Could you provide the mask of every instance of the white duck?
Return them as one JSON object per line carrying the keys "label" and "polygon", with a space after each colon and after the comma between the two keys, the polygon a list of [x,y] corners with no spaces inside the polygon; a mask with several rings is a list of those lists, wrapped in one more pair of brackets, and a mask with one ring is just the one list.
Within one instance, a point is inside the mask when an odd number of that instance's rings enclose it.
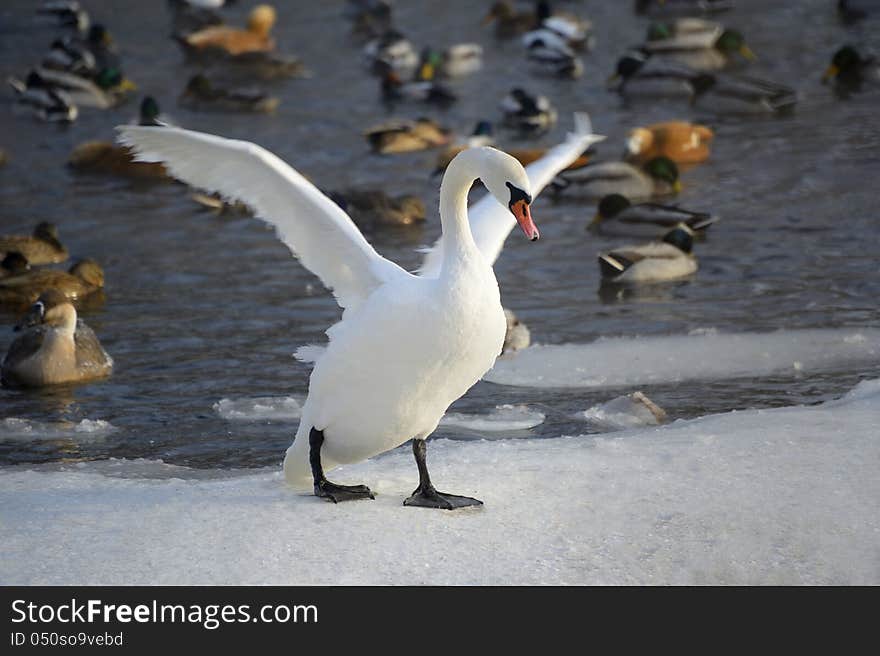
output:
{"label": "white duck", "polygon": [[[254,208],[258,216],[271,223],[294,254],[332,290],[343,311],[342,320],[326,331],[331,341],[316,359],[298,433],[283,463],[287,481],[299,487],[312,482],[315,495],[334,501],[374,498],[368,487],[335,484],[327,480],[323,472],[340,464],[356,462],[398,446],[411,438],[420,476],[419,487],[403,504],[448,509],[482,504],[476,499],[437,492],[431,483],[425,463],[426,439],[434,430],[447,408],[489,370],[502,349],[506,323],[490,258],[485,258],[474,239],[468,219],[467,194],[474,180],[480,178],[491,193],[493,206],[512,214],[530,240],[539,236],[530,215],[531,185],[528,174],[513,157],[489,147],[465,150],[449,164],[441,185],[440,217],[443,230],[441,262],[436,276],[410,274],[375,252],[342,209],[281,160],[255,144],[174,128],[120,126],[120,141],[132,147],[143,161],[164,161],[172,174],[187,183],[238,198]],[[588,144],[592,135],[585,135],[569,146],[577,157]],[[510,226],[501,220],[499,230],[506,236]]]}

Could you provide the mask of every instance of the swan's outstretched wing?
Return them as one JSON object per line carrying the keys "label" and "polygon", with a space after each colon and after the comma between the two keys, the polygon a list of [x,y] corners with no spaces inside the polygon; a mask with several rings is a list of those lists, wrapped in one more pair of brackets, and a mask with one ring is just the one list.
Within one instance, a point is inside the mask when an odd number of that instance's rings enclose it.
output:
{"label": "swan's outstretched wing", "polygon": [[340,306],[346,309],[355,307],[380,285],[396,277],[411,275],[394,263],[380,256],[366,240],[346,213],[300,174],[275,155],[255,144],[172,127],[126,126],[117,127],[120,142],[133,148],[139,161],[164,162],[173,176],[193,186],[222,194],[225,198],[240,200],[253,208],[257,216],[275,227],[279,236],[303,265],[319,277],[332,291]]}
{"label": "swan's outstretched wing", "polygon": [[[565,141],[549,150],[539,159],[525,167],[530,180],[533,199],[552,181],[555,176],[583,154],[590,145],[604,139],[604,136],[593,134],[589,116],[585,113],[575,113],[574,118],[574,132],[569,133]],[[508,235],[516,224],[515,219],[507,208],[497,202],[491,194],[487,194],[482,199],[471,206],[468,210],[470,225],[476,243],[485,258],[492,264],[496,260]],[[439,275],[442,258],[442,236],[427,253],[419,272],[421,276],[432,277]]]}

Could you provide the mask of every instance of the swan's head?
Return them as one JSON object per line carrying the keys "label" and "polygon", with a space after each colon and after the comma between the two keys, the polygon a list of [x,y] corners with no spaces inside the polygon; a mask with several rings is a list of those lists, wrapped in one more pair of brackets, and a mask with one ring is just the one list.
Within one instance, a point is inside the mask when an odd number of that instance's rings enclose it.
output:
{"label": "swan's head", "polygon": [[519,161],[506,153],[490,147],[483,147],[479,149],[485,157],[485,164],[482,168],[480,179],[492,195],[503,205],[507,206],[528,238],[533,241],[539,239],[539,232],[530,215],[530,205],[532,201],[531,186],[527,173]]}

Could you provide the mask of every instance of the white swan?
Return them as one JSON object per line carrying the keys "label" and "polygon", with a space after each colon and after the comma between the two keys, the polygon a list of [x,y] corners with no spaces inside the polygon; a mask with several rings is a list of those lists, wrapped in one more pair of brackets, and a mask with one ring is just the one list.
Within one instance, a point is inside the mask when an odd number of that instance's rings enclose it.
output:
{"label": "white swan", "polygon": [[528,208],[531,201],[529,178],[521,164],[507,154],[488,147],[465,150],[449,164],[441,186],[440,214],[444,237],[444,257],[438,277],[416,277],[376,253],[347,215],[334,203],[280,159],[255,144],[169,127],[119,126],[120,141],[132,147],[141,161],[164,161],[172,174],[185,182],[244,201],[256,210],[256,214],[274,225],[291,251],[330,288],[344,310],[342,320],[327,330],[331,342],[314,367],[299,429],[283,465],[288,482],[301,485],[311,479],[315,494],[336,501],[373,497],[368,487],[335,485],[324,477],[324,468],[359,461],[397,446],[412,438],[421,484],[405,504],[447,508],[481,504],[475,499],[439,493],[432,486],[425,464],[425,438],[433,432],[448,406],[480,379],[501,352],[506,326],[495,275],[474,241],[467,218],[467,193],[475,179],[480,178],[495,198],[509,208],[530,240],[539,238]]}

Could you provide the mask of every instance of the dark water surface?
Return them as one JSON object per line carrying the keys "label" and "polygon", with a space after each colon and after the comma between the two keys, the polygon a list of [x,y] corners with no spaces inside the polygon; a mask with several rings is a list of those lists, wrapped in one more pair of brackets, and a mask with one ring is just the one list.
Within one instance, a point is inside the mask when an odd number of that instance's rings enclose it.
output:
{"label": "dark water surface", "polygon": [[[489,2],[396,2],[397,24],[418,45],[477,41],[486,48],[483,71],[451,84],[461,100],[445,113],[416,106],[399,108],[397,116],[431,115],[464,132],[482,117],[498,121],[497,101],[515,84],[549,96],[560,111],[559,125],[536,143],[549,146],[563,139],[573,110],[589,110],[597,132],[609,137],[598,150],[606,158],[622,152],[624,134],[635,125],[673,118],[702,120],[717,130],[710,162],[683,174],[682,206],[719,212],[724,219],[697,248],[702,268],[692,281],[655,287],[633,299],[601,299],[595,253],[621,240],[591,236],[583,229],[595,211],[592,203],[538,199],[532,210],[543,236],[536,245],[512,236],[495,268],[505,302],[530,326],[534,340],[546,344],[590,342],[600,336],[678,335],[709,327],[726,332],[877,326],[880,175],[880,95],[875,88],[842,101],[818,81],[834,50],[847,41],[877,48],[877,22],[842,26],[830,1],[746,2],[720,19],[741,29],[760,58],[749,73],[795,86],[801,100],[792,116],[751,118],[709,115],[679,100],[623,103],[603,86],[623,48],[641,39],[648,21],[633,15],[630,2],[559,3],[594,20],[597,48],[584,56],[585,76],[572,82],[529,75],[519,41],[499,42],[479,22]],[[105,112],[85,109],[72,127],[48,125],[13,112],[11,91],[5,90],[0,103],[0,145],[12,159],[0,172],[0,233],[29,232],[40,219],[54,221],[74,257],[95,257],[106,269],[106,303],[81,312],[117,362],[114,376],[105,382],[44,392],[0,390],[0,417],[44,422],[105,420],[118,429],[106,435],[75,434],[42,441],[7,435],[0,438],[0,463],[143,457],[197,467],[253,467],[279,463],[295,429],[290,423],[224,421],[211,407],[222,398],[305,396],[309,369],[290,357],[298,345],[323,341],[323,331],[340,315],[333,299],[259,220],[215,216],[193,205],[182,186],[134,184],[124,180],[71,174],[63,164],[72,147],[87,139],[110,139],[113,126],[133,119],[138,101]],[[164,2],[85,1],[94,19],[105,23],[118,40],[127,74],[183,126],[262,143],[323,188],[373,184],[393,193],[416,193],[426,201],[430,218],[424,228],[367,235],[382,254],[412,269],[421,259],[414,249],[438,236],[438,179],[430,180],[433,152],[387,157],[371,155],[360,132],[389,115],[378,100],[378,82],[365,71],[339,2],[278,3],[280,20],[275,32],[282,51],[300,55],[314,77],[270,84],[283,103],[274,117],[193,112],[177,107],[175,100],[193,71],[170,36],[170,18]],[[803,376],[664,385],[642,388],[675,419],[741,408],[809,403],[837,396],[863,378],[880,376],[880,366],[871,362],[863,368]],[[484,412],[501,403],[533,403],[548,419],[529,433],[536,438],[586,432],[571,414],[629,390],[537,390],[480,383],[453,407],[460,412]],[[61,29],[34,17],[34,1],[5,0],[0,8],[0,75],[25,74]],[[250,3],[240,2],[226,12],[231,22],[243,22]],[[11,328],[16,315],[0,309],[0,323]],[[0,347],[5,351],[13,332],[1,328]],[[501,132],[501,147],[515,143]]]}

